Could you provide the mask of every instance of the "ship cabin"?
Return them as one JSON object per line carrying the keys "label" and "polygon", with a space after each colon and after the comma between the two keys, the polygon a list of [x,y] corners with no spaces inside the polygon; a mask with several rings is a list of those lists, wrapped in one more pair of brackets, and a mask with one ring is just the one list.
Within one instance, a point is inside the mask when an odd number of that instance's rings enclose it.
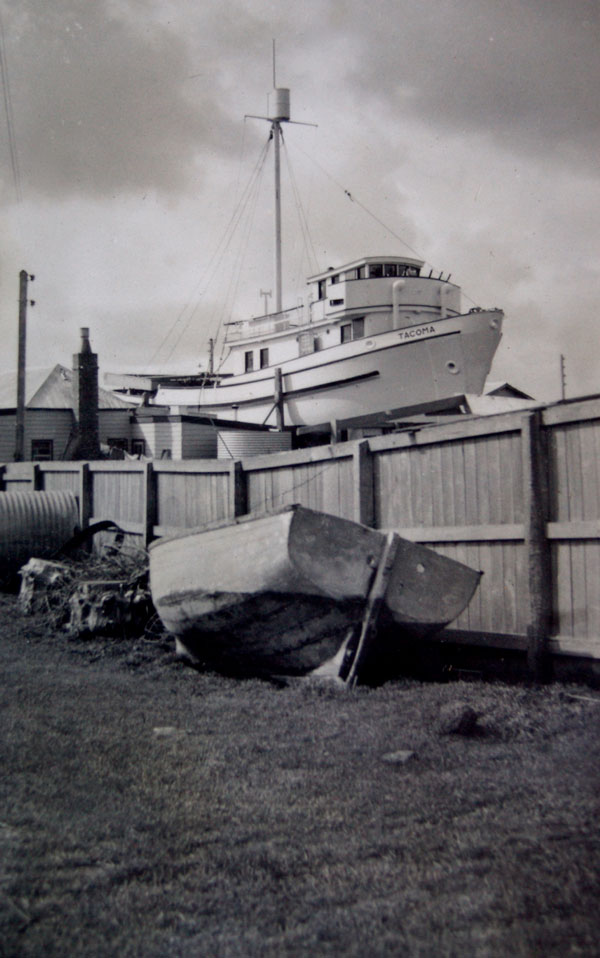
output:
{"label": "ship cabin", "polygon": [[386,256],[362,258],[338,268],[331,268],[308,279],[309,291],[308,302],[291,309],[229,324],[227,343],[229,350],[222,372],[238,375],[277,366],[292,359],[379,334],[456,315],[460,312],[460,288],[441,276],[423,275],[423,261],[411,258]]}

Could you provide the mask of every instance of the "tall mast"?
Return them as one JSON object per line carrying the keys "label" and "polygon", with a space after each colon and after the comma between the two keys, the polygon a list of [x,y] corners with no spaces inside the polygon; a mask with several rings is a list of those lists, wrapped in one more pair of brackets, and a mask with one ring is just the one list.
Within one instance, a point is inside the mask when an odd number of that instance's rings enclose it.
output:
{"label": "tall mast", "polygon": [[[276,82],[276,44],[273,38],[272,54],[274,103],[276,110],[280,103],[280,99],[278,95],[287,93],[286,115],[273,117],[272,132],[274,144],[274,172],[275,208],[275,312],[282,312],[282,240],[281,217],[281,192],[280,157],[281,121],[289,121],[289,91],[284,88],[278,90]],[[282,96],[281,101],[285,101],[286,97]]]}
{"label": "tall mast", "polygon": [[[273,91],[270,97],[269,110],[269,116],[245,115],[249,117],[266,120],[271,123],[271,135],[274,145],[274,187],[275,195],[274,199],[275,229],[275,312],[282,312],[282,234],[280,148],[282,136],[281,124],[285,122],[298,122],[290,120],[290,89],[276,86],[276,71],[275,40],[273,40],[272,67],[273,75]],[[298,125],[316,125],[303,123]]]}

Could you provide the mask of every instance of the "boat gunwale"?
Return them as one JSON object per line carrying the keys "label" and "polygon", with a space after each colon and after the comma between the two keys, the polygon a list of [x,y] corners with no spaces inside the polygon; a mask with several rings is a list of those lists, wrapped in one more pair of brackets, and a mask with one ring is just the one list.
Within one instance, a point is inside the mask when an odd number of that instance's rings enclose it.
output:
{"label": "boat gunwale", "polygon": [[147,546],[149,552],[167,542],[177,540],[204,533],[238,525],[242,525],[249,522],[264,519],[307,508],[298,502],[280,507],[252,512],[239,516],[208,521],[197,526],[191,527],[183,532],[173,533],[156,539]]}

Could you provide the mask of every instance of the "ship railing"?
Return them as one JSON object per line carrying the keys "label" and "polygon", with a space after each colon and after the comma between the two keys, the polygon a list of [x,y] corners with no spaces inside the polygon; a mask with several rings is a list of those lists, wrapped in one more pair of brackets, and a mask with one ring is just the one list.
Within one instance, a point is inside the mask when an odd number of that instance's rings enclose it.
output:
{"label": "ship railing", "polygon": [[277,313],[269,314],[242,321],[228,323],[227,341],[243,339],[260,335],[267,335],[282,332],[290,328],[298,327],[304,324],[304,307],[302,305]]}

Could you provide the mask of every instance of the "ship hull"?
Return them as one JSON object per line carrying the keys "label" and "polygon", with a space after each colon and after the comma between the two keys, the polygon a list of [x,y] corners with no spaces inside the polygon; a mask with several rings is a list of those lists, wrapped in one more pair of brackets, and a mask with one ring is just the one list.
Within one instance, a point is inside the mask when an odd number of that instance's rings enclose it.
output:
{"label": "ship hull", "polygon": [[[497,310],[470,313],[394,330],[324,349],[318,352],[281,363],[283,419],[286,426],[313,426],[389,412],[400,413],[404,409],[423,408],[470,393],[481,394],[501,337],[502,314]],[[203,388],[174,388],[158,390],[156,404],[183,407],[189,411],[252,423],[276,425],[275,368],[267,368],[248,374],[228,377],[217,384]]]}

